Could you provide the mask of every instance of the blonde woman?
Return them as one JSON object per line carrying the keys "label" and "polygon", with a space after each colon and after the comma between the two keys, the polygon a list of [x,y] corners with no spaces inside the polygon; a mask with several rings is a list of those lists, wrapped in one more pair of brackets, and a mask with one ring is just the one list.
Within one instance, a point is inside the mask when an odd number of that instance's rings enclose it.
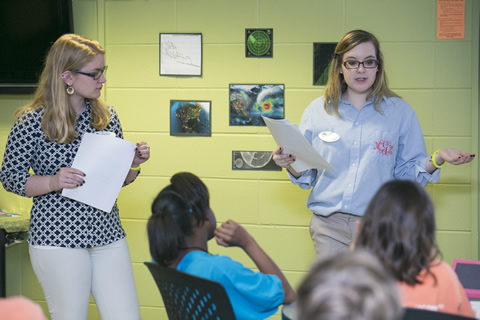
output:
{"label": "blonde woman", "polygon": [[[121,224],[117,205],[108,213],[62,196],[62,188],[77,188],[84,184],[84,172],[71,167],[84,133],[108,132],[113,133],[119,138],[123,138],[122,129],[115,110],[100,99],[100,92],[106,80],[105,52],[98,42],[75,34],[65,34],[54,43],[49,51],[33,100],[15,113],[16,121],[9,135],[0,174],[0,179],[5,189],[18,195],[33,198],[28,244],[32,266],[44,292],[52,319],[87,320],[90,292],[94,297],[102,319],[140,319],[139,306],[125,233]],[[143,141],[136,144],[136,154],[124,184],[132,183],[139,173],[140,165],[149,159],[150,153],[147,143]]]}
{"label": "blonde woman", "polygon": [[471,162],[475,155],[454,149],[438,150],[431,155],[427,155],[422,131],[415,112],[408,104],[388,88],[384,61],[379,42],[373,34],[363,30],[353,30],[344,35],[337,44],[332,62],[324,95],[311,103],[304,112],[299,126],[305,137],[320,154],[333,165],[334,171],[313,169],[298,173],[290,166],[295,160],[295,154],[282,153],[281,146],[273,152],[273,158],[276,164],[286,169],[292,182],[304,189],[312,189],[306,206],[313,214],[310,225],[310,232],[318,258],[341,250],[347,250],[352,239],[356,223],[366,209],[368,202],[379,187],[385,182],[391,179],[407,179],[416,181],[423,186],[430,182],[436,182],[439,178],[440,172],[439,168],[446,162],[456,165]]}

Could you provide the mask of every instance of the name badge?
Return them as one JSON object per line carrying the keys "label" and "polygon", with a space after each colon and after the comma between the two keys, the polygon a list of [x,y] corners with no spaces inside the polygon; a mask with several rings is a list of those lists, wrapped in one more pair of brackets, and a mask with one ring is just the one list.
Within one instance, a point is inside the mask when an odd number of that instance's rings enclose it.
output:
{"label": "name badge", "polygon": [[318,134],[318,136],[322,141],[329,142],[334,142],[339,140],[340,138],[340,137],[336,132],[330,131],[323,131]]}

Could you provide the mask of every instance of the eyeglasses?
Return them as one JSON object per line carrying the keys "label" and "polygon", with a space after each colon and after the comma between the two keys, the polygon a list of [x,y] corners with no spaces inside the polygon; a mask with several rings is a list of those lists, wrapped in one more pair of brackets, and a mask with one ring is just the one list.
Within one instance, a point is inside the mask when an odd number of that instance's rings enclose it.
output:
{"label": "eyeglasses", "polygon": [[363,65],[364,68],[369,69],[376,68],[379,64],[378,60],[373,59],[369,59],[362,62],[361,62],[354,60],[348,60],[342,63],[347,69],[356,69],[360,67],[360,65]]}
{"label": "eyeglasses", "polygon": [[79,74],[85,75],[90,77],[94,79],[94,80],[98,80],[101,76],[103,74],[105,75],[108,68],[108,66],[103,66],[105,67],[92,73],[87,73],[75,70],[71,72],[73,72]]}

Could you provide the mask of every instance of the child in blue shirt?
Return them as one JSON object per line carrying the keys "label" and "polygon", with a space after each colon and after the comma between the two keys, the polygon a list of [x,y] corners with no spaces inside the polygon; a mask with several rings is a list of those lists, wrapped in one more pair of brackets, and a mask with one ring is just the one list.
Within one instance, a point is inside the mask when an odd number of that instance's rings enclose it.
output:
{"label": "child in blue shirt", "polygon": [[[295,300],[295,293],[280,269],[243,227],[230,219],[217,228],[215,216],[209,204],[209,192],[204,183],[194,174],[184,172],[175,174],[171,179],[171,183],[160,192],[152,204],[152,215],[149,219],[147,226],[151,256],[159,264],[201,277],[216,281],[223,285],[228,295],[237,319],[264,319],[276,313],[279,305],[291,303]],[[226,256],[208,254],[208,241],[214,237],[219,245],[227,247],[236,246],[242,248],[257,266],[260,272],[255,272]]]}

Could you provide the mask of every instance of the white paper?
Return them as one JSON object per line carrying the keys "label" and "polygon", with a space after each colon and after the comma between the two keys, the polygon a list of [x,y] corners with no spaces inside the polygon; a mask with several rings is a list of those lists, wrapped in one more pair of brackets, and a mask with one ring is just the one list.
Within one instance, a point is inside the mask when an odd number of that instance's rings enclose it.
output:
{"label": "white paper", "polygon": [[471,301],[470,302],[470,303],[476,315],[476,319],[480,319],[480,301],[473,300]]}
{"label": "white paper", "polygon": [[296,161],[290,165],[295,171],[300,172],[314,168],[331,170],[335,170],[312,146],[305,138],[296,124],[291,124],[288,119],[275,120],[268,118],[262,116],[276,143],[283,148],[282,153],[290,154],[294,154],[296,158]]}
{"label": "white paper", "polygon": [[85,182],[82,186],[72,189],[65,188],[62,192],[63,196],[79,201],[106,212],[110,212],[116,200],[130,168],[135,155],[135,144],[131,142],[109,135],[86,133],[83,137],[79,148],[71,167],[83,171],[86,175],[84,178]]}

